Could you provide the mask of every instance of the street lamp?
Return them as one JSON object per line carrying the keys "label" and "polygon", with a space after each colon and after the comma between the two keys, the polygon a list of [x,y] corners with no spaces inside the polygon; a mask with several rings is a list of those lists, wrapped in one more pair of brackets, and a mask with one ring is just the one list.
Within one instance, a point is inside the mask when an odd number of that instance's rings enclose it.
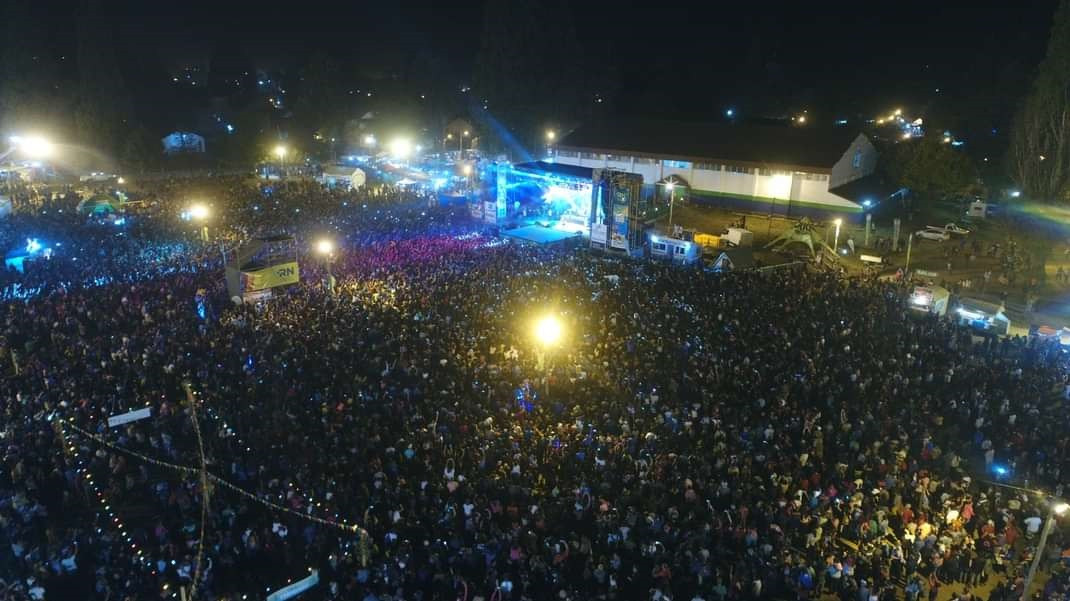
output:
{"label": "street lamp", "polygon": [[463,146],[464,138],[468,137],[470,134],[469,130],[464,130],[459,138],[459,152],[460,156],[463,156]]}
{"label": "street lamp", "polygon": [[188,212],[191,218],[196,221],[202,223],[201,232],[203,241],[207,243],[209,239],[207,223],[205,223],[210,214],[208,207],[200,203],[196,203],[190,207]]}
{"label": "street lamp", "polygon": [[[546,315],[538,320],[535,324],[534,331],[534,336],[538,344],[537,357],[539,371],[546,369],[549,371],[549,367],[546,362],[546,354],[550,349],[558,344],[562,336],[562,325],[555,315]],[[549,378],[547,374],[546,383],[547,395],[549,392]]]}
{"label": "street lamp", "polygon": [[332,271],[332,259],[335,246],[330,239],[324,238],[317,241],[315,248],[317,253],[322,256],[326,267],[327,275],[327,285],[328,291],[333,292],[335,287],[335,278]]}
{"label": "street lamp", "polygon": [[835,227],[834,246],[834,250],[837,254],[839,251],[838,246],[838,242],[840,234],[840,230],[842,225],[842,218],[838,218],[834,220]]}
{"label": "street lamp", "polygon": [[411,141],[405,138],[395,138],[390,144],[390,152],[393,157],[397,159],[405,159],[411,154],[413,149]]}
{"label": "street lamp", "polygon": [[556,132],[553,130],[548,130],[546,133],[546,138],[549,143],[553,143],[556,137]]}
{"label": "street lamp", "polygon": [[44,158],[50,156],[54,149],[53,144],[48,140],[39,136],[32,136],[27,138],[22,139],[19,147],[21,151],[31,158]]}
{"label": "street lamp", "polygon": [[370,147],[374,147],[376,143],[376,139],[374,135],[369,134],[364,137],[363,141],[365,146]]}
{"label": "street lamp", "polygon": [[544,347],[549,347],[557,344],[561,338],[562,328],[558,319],[555,316],[549,315],[542,318],[536,323],[535,330],[535,336],[538,342]]}
{"label": "street lamp", "polygon": [[287,147],[281,144],[274,147],[274,154],[281,160],[283,170],[285,171],[285,166],[286,158],[288,151]]}
{"label": "street lamp", "polygon": [[673,213],[675,194],[675,184],[673,181],[669,181],[662,184],[670,194],[670,202],[669,225],[670,232],[672,231],[673,219]]}
{"label": "street lamp", "polygon": [[20,151],[28,157],[32,159],[37,159],[46,158],[52,155],[54,151],[54,146],[52,142],[47,139],[40,136],[11,136],[9,139],[11,146],[6,152],[0,155],[0,159],[6,158],[7,156],[16,151]]}

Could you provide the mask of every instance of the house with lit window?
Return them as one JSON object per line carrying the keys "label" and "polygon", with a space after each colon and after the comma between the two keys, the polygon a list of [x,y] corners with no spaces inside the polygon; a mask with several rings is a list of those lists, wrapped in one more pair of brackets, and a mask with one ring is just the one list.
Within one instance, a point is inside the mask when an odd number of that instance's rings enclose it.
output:
{"label": "house with lit window", "polygon": [[584,125],[567,134],[552,151],[556,163],[594,168],[610,168],[642,175],[645,193],[655,195],[659,200],[717,205],[748,211],[781,214],[794,217],[862,214],[885,198],[891,192],[866,183],[874,174],[879,153],[866,135],[843,128],[796,127],[734,123],[618,122]]}

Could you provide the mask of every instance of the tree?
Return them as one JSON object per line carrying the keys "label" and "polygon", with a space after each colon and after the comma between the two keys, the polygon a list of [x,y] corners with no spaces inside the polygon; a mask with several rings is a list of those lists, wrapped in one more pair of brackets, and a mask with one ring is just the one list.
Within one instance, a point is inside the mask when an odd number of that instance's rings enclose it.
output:
{"label": "tree", "polygon": [[969,157],[944,143],[939,138],[927,137],[919,140],[897,144],[890,153],[886,153],[887,163],[885,170],[889,177],[898,184],[909,189],[922,198],[940,198],[962,196],[971,192],[978,184],[978,170]]}
{"label": "tree", "polygon": [[928,137],[907,142],[896,142],[881,151],[882,159],[880,163],[883,177],[899,186],[908,188],[923,198],[938,198],[962,196],[972,192],[979,184],[979,174],[976,166],[970,158],[937,138]]}
{"label": "tree", "polygon": [[1067,138],[1070,133],[1070,0],[1062,0],[1055,15],[1046,55],[1040,65],[1033,85],[1014,122],[1011,140],[1010,167],[1014,177],[1029,197],[1051,202],[1068,199],[1070,188],[1070,145]]}

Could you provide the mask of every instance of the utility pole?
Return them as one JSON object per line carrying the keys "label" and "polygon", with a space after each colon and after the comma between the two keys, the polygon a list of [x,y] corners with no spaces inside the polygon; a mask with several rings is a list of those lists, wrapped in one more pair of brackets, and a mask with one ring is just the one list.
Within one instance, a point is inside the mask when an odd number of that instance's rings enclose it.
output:
{"label": "utility pole", "polygon": [[1056,515],[1063,515],[1070,508],[1070,504],[1058,499],[1049,497],[1042,491],[1025,488],[998,482],[986,481],[987,484],[1038,495],[1044,496],[1047,500],[1048,513],[1031,563],[1023,584],[1023,591],[1020,601],[1029,601],[1032,586],[1042,556],[1046,548],[1047,540],[1053,529]]}
{"label": "utility pole", "polygon": [[913,233],[911,233],[908,238],[908,244],[906,258],[906,264],[903,272],[908,272],[910,263],[911,253],[912,247]]}
{"label": "utility pole", "polygon": [[1049,504],[1048,514],[1031,564],[1024,581],[1022,597],[1022,601],[1029,601],[1031,589],[1041,558],[1045,551],[1048,538],[1053,528],[1056,514],[1062,514],[1068,509],[1068,505],[1062,502]]}

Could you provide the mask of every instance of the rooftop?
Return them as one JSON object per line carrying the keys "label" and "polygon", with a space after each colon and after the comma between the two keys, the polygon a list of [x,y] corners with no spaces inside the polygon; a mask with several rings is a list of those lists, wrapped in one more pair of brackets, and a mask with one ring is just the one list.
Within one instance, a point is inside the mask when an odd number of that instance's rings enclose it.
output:
{"label": "rooftop", "polygon": [[542,175],[548,175],[586,180],[590,181],[593,177],[593,168],[542,161],[534,161],[531,162],[517,164],[512,168],[516,171],[536,173]]}
{"label": "rooftop", "polygon": [[590,124],[581,126],[569,134],[558,144],[559,148],[611,154],[624,154],[686,160],[702,160],[749,164],[772,167],[789,167],[828,170],[841,158],[859,132],[844,128],[801,127],[731,123],[694,123],[671,121],[615,121],[611,123]]}

